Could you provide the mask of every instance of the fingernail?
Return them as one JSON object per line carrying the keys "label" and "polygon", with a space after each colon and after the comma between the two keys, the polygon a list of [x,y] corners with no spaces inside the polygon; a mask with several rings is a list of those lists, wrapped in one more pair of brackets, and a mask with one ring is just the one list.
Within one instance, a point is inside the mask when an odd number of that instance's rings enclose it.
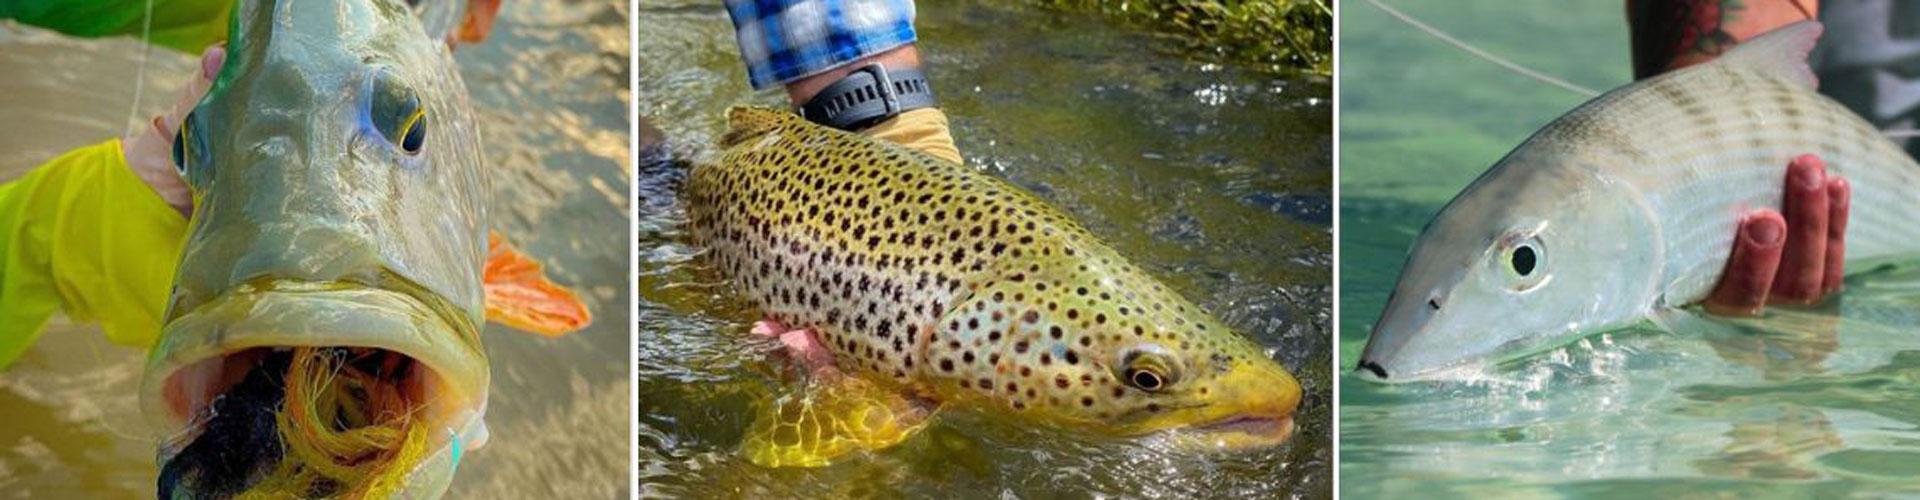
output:
{"label": "fingernail", "polygon": [[1820,169],[1814,168],[1801,168],[1793,170],[1793,182],[1798,186],[1804,189],[1810,190],[1822,188],[1823,180]]}
{"label": "fingernail", "polygon": [[1779,242],[1783,232],[1781,225],[1768,222],[1757,221],[1748,225],[1748,233],[1749,237],[1754,243],[1762,245],[1770,246]]}
{"label": "fingernail", "polygon": [[1817,155],[1809,154],[1803,154],[1791,160],[1792,163],[1803,164],[1824,170],[1824,164]]}

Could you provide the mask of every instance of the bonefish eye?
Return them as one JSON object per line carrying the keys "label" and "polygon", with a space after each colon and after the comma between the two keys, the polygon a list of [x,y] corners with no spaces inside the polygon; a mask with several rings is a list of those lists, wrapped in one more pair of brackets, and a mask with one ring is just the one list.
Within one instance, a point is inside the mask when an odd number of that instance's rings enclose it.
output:
{"label": "bonefish eye", "polygon": [[1506,270],[1503,286],[1514,292],[1527,292],[1538,288],[1550,280],[1551,274],[1548,267],[1550,261],[1541,237],[1536,234],[1516,234],[1504,239],[1499,246],[1502,250],[1494,254],[1493,264]]}
{"label": "bonefish eye", "polygon": [[1538,259],[1537,251],[1531,244],[1523,243],[1512,251],[1509,261],[1511,267],[1515,273],[1522,277],[1526,277],[1532,274],[1536,267]]}

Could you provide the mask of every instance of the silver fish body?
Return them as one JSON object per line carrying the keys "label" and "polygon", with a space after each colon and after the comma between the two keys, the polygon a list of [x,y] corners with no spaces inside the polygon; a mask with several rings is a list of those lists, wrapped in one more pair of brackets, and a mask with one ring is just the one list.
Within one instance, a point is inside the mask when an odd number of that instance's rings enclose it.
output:
{"label": "silver fish body", "polygon": [[1819,24],[1806,21],[1751,40],[1718,60],[1624,86],[1594,99],[1547,125],[1461,192],[1422,232],[1362,357],[1361,366],[1387,379],[1419,378],[1464,365],[1495,363],[1563,345],[1585,335],[1632,326],[1706,298],[1727,263],[1740,218],[1752,209],[1781,207],[1786,164],[1799,155],[1815,154],[1853,185],[1847,254],[1849,269],[1920,254],[1920,173],[1920,165],[1861,118],[1813,89],[1803,56],[1821,31]]}

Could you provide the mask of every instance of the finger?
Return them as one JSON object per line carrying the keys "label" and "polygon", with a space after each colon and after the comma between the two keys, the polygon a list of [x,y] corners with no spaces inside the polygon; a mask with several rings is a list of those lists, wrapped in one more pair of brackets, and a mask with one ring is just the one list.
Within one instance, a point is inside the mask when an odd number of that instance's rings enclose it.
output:
{"label": "finger", "polygon": [[202,79],[210,81],[216,77],[223,66],[226,53],[224,45],[216,44],[204,51],[201,60]]}
{"label": "finger", "polygon": [[[209,47],[201,56],[200,69],[195,78],[190,80],[164,118],[168,128],[165,132],[176,130],[178,126],[210,89],[214,78],[224,64],[226,54],[224,46],[215,45]],[[171,140],[171,134],[163,136]]]}
{"label": "finger", "polygon": [[1823,162],[1813,155],[1804,155],[1793,160],[1788,167],[1783,214],[1787,225],[1786,241],[1779,270],[1776,275],[1770,295],[1772,302],[1804,304],[1816,301],[1823,286],[1829,210]]}
{"label": "finger", "polygon": [[1829,178],[1826,187],[1829,203],[1829,220],[1822,291],[1824,295],[1838,291],[1843,284],[1845,251],[1844,238],[1848,223],[1851,190],[1850,183],[1838,176]]}
{"label": "finger", "polygon": [[1731,316],[1747,316],[1759,313],[1766,302],[1781,259],[1787,225],[1780,213],[1770,210],[1762,210],[1749,215],[1742,222],[1736,236],[1733,250],[1720,281],[1704,304],[1710,313]]}

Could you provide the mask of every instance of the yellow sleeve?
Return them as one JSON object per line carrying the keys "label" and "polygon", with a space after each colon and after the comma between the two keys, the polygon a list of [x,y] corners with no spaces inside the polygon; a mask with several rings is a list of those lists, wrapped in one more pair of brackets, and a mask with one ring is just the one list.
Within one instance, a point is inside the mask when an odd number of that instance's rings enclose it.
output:
{"label": "yellow sleeve", "polygon": [[964,163],[949,130],[948,118],[940,108],[921,108],[908,111],[863,130],[861,134],[877,139],[889,141],[956,163]]}
{"label": "yellow sleeve", "polygon": [[145,348],[158,336],[186,229],[186,221],[133,173],[125,162],[118,138],[69,152],[0,187],[0,369],[8,366],[33,344],[53,312],[61,309],[74,320],[99,323],[112,342]]}

